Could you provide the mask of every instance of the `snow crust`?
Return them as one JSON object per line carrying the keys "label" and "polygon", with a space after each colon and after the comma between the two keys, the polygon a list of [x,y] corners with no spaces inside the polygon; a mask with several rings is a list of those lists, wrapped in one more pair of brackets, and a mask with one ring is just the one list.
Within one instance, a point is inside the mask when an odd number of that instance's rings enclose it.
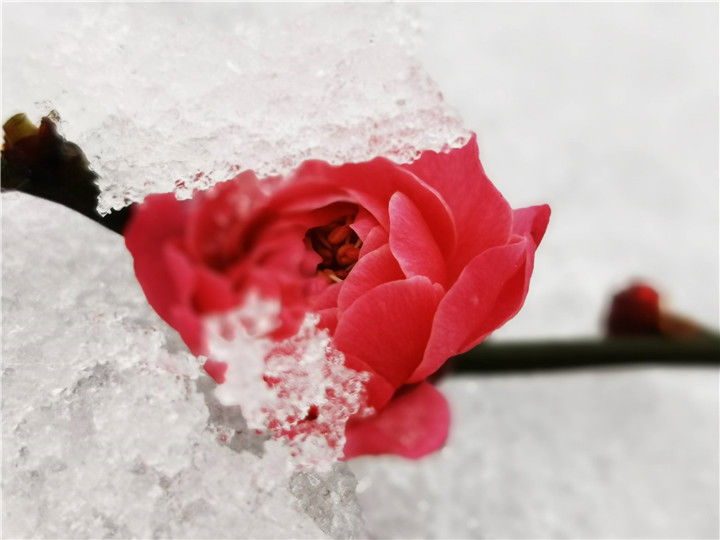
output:
{"label": "snow crust", "polygon": [[445,104],[438,88],[412,56],[418,26],[408,7],[387,5],[286,5],[76,4],[57,6],[8,5],[4,9],[3,115],[24,111],[34,119],[54,108],[61,116],[64,135],[81,146],[100,178],[99,210],[104,213],[142,199],[149,193],[174,191],[182,198],[233,176],[240,170],[252,169],[261,177],[290,171],[308,157],[337,163],[366,160],[381,155],[404,162],[413,159],[420,151],[462,144],[467,135],[458,117]]}
{"label": "snow crust", "polygon": [[318,316],[309,313],[297,335],[278,343],[266,337],[279,323],[280,305],[251,294],[242,307],[232,313],[216,317],[207,321],[210,356],[213,360],[226,363],[225,381],[214,392],[224,406],[240,406],[249,428],[271,435],[287,443],[294,459],[288,463],[289,470],[310,467],[314,470],[326,470],[342,458],[345,441],[345,424],[355,413],[368,414],[373,411],[364,409],[365,392],[364,385],[370,375],[357,372],[344,366],[344,356],[334,347],[328,332],[317,328]]}
{"label": "snow crust", "polygon": [[420,461],[408,461],[391,456],[357,458],[348,463],[358,479],[358,496],[371,538],[718,538],[718,369],[713,367],[641,368],[579,370],[567,372],[488,376],[453,376],[440,382],[439,387],[450,403],[454,426],[444,449]]}
{"label": "snow crust", "polygon": [[204,374],[175,333],[153,314],[133,276],[131,259],[120,238],[83,217],[53,203],[16,193],[3,194],[2,327],[2,536],[6,538],[239,538],[346,538],[363,536],[362,521],[354,494],[355,478],[342,463],[322,473],[310,469],[295,473],[287,464],[292,457],[286,444],[258,435],[248,428],[239,407],[222,407],[213,394],[216,385]]}

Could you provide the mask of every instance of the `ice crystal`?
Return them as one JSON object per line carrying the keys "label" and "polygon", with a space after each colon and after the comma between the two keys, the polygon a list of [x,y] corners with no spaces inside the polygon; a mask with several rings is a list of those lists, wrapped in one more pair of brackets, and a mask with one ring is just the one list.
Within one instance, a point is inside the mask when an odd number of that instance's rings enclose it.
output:
{"label": "ice crystal", "polygon": [[438,88],[412,56],[418,28],[411,7],[386,5],[187,5],[169,4],[99,5],[77,4],[56,6],[7,5],[4,9],[3,109],[6,115],[23,110],[37,117],[53,108],[60,114],[65,135],[85,149],[102,188],[98,209],[104,213],[142,199],[147,193],[176,191],[181,198],[233,176],[240,170],[253,169],[260,177],[289,171],[309,157],[337,163],[368,160],[380,154],[402,162],[413,159],[419,151],[462,143],[466,134],[458,117],[445,104]]}
{"label": "ice crystal", "polygon": [[201,373],[197,362],[174,333],[151,311],[132,273],[132,262],[121,238],[62,206],[21,194],[3,194],[2,327],[2,538],[287,538],[362,537],[362,522],[354,495],[355,480],[342,463],[323,473],[311,470],[296,473],[286,467],[291,452],[283,442],[257,435],[246,423],[238,407],[223,407],[213,398],[214,383]]}
{"label": "ice crystal", "polygon": [[207,321],[210,355],[215,361],[225,362],[228,366],[224,383],[217,388],[216,395],[222,404],[229,407],[239,405],[249,428],[270,434],[287,442],[298,466],[310,466],[325,470],[341,457],[345,441],[344,432],[346,423],[352,415],[371,412],[363,409],[365,373],[359,373],[344,366],[344,356],[334,348],[327,332],[317,328],[318,317],[309,313],[297,335],[278,343],[263,336],[275,327],[279,305],[251,295],[242,308],[230,314],[211,318]]}

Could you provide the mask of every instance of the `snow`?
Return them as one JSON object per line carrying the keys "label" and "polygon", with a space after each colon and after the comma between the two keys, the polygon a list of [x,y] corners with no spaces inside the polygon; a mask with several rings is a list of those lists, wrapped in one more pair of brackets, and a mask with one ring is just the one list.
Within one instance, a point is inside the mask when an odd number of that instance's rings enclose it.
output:
{"label": "snow", "polygon": [[[417,150],[455,143],[468,128],[477,132],[485,171],[514,206],[549,202],[554,209],[525,307],[496,337],[508,339],[596,335],[609,294],[635,276],[648,278],[667,293],[673,306],[715,328],[718,324],[718,253],[717,4],[512,4],[453,5],[332,7],[321,13],[307,6],[3,5],[3,118],[22,110],[34,117],[57,108],[65,135],[85,149],[103,185],[102,211],[141,199],[147,192],[206,187],[236,165],[268,173],[287,170],[306,157],[353,161],[380,154],[407,160]],[[292,537],[718,537],[718,370],[642,368],[442,380],[454,417],[450,440],[444,451],[419,462],[374,456],[352,462],[361,512],[353,495],[354,477],[344,465],[323,476],[309,471],[285,475],[289,450],[255,435],[236,410],[219,408],[211,387],[174,333],[151,312],[133,278],[130,259],[119,238],[51,204],[3,194],[3,534],[7,537],[105,536]]]}
{"label": "snow", "polygon": [[236,175],[239,170],[253,169],[259,177],[287,172],[309,157],[337,163],[366,160],[382,155],[407,162],[422,150],[461,144],[468,135],[456,114],[446,107],[438,88],[411,55],[416,40],[416,25],[408,10],[385,5],[314,6],[310,5],[204,4],[80,4],[74,5],[4,6],[3,114],[24,111],[34,120],[54,108],[61,115],[64,134],[82,147],[98,175],[102,191],[98,207],[102,214],[142,199],[147,193],[176,191],[182,197]]}
{"label": "snow", "polygon": [[2,533],[5,538],[109,537],[218,538],[345,538],[362,536],[362,523],[354,492],[355,479],[342,463],[323,473],[310,470],[292,472],[288,447],[277,441],[269,441],[249,429],[237,408],[222,408],[213,395],[215,386],[177,337],[150,309],[133,275],[131,259],[120,237],[58,205],[20,194],[3,194],[3,361],[2,394],[3,478]]}

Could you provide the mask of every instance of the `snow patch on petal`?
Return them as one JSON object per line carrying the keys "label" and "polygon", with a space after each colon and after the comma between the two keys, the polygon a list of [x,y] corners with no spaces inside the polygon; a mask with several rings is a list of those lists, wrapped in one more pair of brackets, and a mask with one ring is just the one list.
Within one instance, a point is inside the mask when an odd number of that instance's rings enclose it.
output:
{"label": "snow patch on petal", "polygon": [[215,389],[216,398],[225,406],[239,406],[249,428],[268,433],[289,445],[295,466],[325,470],[342,457],[345,443],[345,427],[350,417],[359,413],[364,416],[372,411],[362,409],[366,399],[365,390],[368,374],[355,371],[344,366],[344,356],[334,348],[328,332],[318,328],[318,315],[308,314],[296,335],[279,343],[266,337],[279,325],[280,303],[262,299],[257,295],[250,295],[241,308],[230,313],[206,318],[205,323],[210,356],[214,361],[226,363],[225,382]]}

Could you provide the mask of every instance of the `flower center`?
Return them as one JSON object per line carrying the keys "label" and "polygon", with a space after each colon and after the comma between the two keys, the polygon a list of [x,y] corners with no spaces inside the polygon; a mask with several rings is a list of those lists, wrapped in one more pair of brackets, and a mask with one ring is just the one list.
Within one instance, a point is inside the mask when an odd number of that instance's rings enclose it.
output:
{"label": "flower center", "polygon": [[349,225],[353,220],[353,216],[347,216],[343,218],[322,226],[309,229],[306,234],[306,241],[312,249],[323,258],[317,267],[318,274],[324,275],[329,282],[340,282],[345,279],[357,261],[362,242]]}

